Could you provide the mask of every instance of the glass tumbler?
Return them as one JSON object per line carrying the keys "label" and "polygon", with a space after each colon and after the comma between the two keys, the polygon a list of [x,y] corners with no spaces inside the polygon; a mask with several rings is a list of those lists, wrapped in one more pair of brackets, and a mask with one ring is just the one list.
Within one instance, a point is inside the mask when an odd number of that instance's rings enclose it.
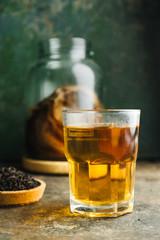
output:
{"label": "glass tumbler", "polygon": [[70,194],[70,204],[71,212],[77,213],[93,217],[116,217],[133,211],[134,199],[134,194],[135,172],[138,147],[139,126],[140,114],[140,110],[63,110],[64,139],[65,149],[65,154],[69,164]]}

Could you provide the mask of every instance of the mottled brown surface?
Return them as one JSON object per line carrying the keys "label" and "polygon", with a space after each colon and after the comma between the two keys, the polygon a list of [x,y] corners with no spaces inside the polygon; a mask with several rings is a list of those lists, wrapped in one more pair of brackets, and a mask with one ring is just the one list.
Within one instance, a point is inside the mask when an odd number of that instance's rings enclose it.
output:
{"label": "mottled brown surface", "polygon": [[116,218],[88,218],[76,215],[70,213],[69,206],[68,176],[44,176],[40,175],[36,177],[46,181],[47,187],[43,198],[37,203],[21,207],[3,208],[0,209],[0,239],[46,239],[55,239],[53,240],[61,239],[65,240],[74,239],[78,240],[82,239],[89,240],[106,239],[119,240],[123,239],[128,240],[128,239],[135,240],[139,239],[143,240],[152,239],[160,239],[160,163],[154,163],[140,162],[137,164],[135,194],[135,207],[133,213]]}

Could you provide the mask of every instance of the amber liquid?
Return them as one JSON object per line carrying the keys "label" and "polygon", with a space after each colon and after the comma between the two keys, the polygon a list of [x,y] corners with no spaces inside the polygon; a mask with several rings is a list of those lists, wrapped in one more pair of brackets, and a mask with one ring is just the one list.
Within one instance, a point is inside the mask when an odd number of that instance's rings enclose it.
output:
{"label": "amber liquid", "polygon": [[80,128],[74,127],[64,127],[65,151],[66,156],[69,163],[70,187],[71,191],[71,197],[80,202],[89,205],[109,205],[115,203],[119,203],[131,200],[134,194],[134,182],[136,159],[137,155],[138,137],[139,126],[131,127],[104,127],[90,127],[92,128],[84,127]]}

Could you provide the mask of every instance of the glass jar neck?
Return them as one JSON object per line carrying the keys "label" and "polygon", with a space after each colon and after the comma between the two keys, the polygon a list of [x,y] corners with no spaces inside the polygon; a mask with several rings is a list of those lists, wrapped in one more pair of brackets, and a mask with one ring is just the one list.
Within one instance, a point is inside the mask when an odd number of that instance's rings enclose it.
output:
{"label": "glass jar neck", "polygon": [[52,38],[46,41],[43,41],[39,43],[39,57],[42,58],[47,57],[51,59],[68,59],[77,60],[84,59],[86,56],[86,43],[85,39],[81,38],[61,39],[63,38]]}

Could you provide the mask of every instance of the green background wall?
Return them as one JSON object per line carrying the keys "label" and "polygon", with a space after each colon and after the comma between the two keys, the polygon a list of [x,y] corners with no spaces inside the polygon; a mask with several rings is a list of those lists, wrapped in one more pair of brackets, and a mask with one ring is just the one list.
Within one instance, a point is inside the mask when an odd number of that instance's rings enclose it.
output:
{"label": "green background wall", "polygon": [[140,138],[139,157],[160,157],[160,151],[159,132],[160,106],[160,65],[160,4],[159,0],[86,0],[20,0],[1,0],[0,5],[0,160],[16,160],[20,159],[24,151],[24,125],[25,113],[23,100],[24,84],[24,80],[28,70],[33,63],[37,60],[37,41],[42,38],[65,36],[83,37],[91,41],[95,54],[95,60],[101,66],[104,76],[104,102],[106,108],[138,108],[142,109],[141,121]]}

